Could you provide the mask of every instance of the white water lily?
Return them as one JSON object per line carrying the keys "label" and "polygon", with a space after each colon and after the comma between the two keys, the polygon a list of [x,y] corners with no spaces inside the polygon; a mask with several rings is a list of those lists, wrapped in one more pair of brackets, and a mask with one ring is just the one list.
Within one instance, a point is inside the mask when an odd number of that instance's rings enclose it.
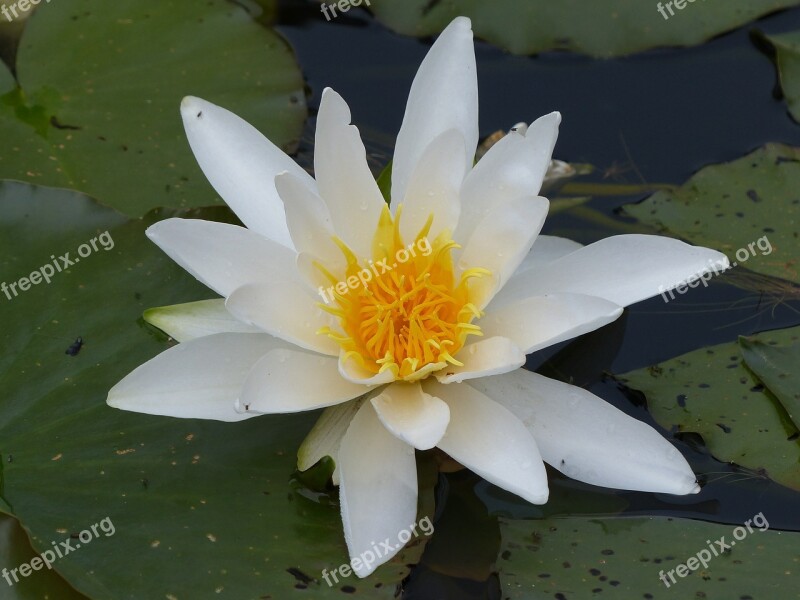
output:
{"label": "white water lily", "polygon": [[[626,307],[727,262],[723,254],[659,236],[627,235],[612,237],[584,247],[569,240],[539,235],[549,204],[539,193],[557,136],[560,114],[552,113],[504,137],[473,167],[478,137],[478,95],[471,25],[467,18],[456,18],[435,42],[414,79],[394,155],[390,207],[385,202],[368,167],[364,148],[345,101],[331,89],[324,90],[317,120],[314,179],[246,122],[226,110],[197,98],[185,98],[181,108],[190,144],[209,181],[247,227],[197,220],[167,219],[148,228],[148,236],[185,269],[224,298],[150,311],[146,318],[181,342],[132,372],[109,392],[108,403],[117,408],[159,415],[237,421],[258,415],[328,408],[304,444],[298,459],[303,470],[326,454],[335,458],[345,536],[350,556],[357,557],[379,540],[394,537],[416,521],[417,489],[415,451],[437,447],[490,482],[539,505],[548,499],[544,461],[576,480],[609,487],[677,494],[698,492],[695,476],[683,456],[661,434],[588,392],[521,369],[527,354],[596,329],[617,319]],[[354,570],[365,577],[400,548]]]}

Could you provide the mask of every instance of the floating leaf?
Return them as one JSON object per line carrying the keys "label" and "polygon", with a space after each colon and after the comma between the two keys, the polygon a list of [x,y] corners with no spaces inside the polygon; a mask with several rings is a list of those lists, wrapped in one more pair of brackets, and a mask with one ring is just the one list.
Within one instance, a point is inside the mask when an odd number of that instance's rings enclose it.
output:
{"label": "floating leaf", "polygon": [[[619,379],[631,388],[641,391],[645,395],[649,411],[660,425],[667,429],[700,434],[713,455],[719,460],[738,464],[795,490],[800,490],[800,439],[796,436],[797,430],[780,404],[753,373],[743,365],[739,343],[727,343],[692,352],[651,367],[622,374]],[[800,341],[800,327],[757,334],[753,339],[764,344],[791,344]]]}
{"label": "floating leaf", "polygon": [[455,17],[461,15],[472,17],[475,34],[516,54],[531,54],[553,49],[574,51],[598,57],[618,56],[662,46],[692,46],[779,9],[798,5],[797,0],[726,0],[722,2],[696,2],[681,0],[672,4],[660,14],[657,1],[645,5],[639,0],[596,0],[589,2],[578,0],[531,0],[521,3],[516,0],[447,0],[406,0],[399,2],[392,0],[372,0],[370,7],[374,14],[394,30],[402,34],[424,37],[438,33]]}
{"label": "floating leaf", "polygon": [[[140,598],[242,598],[341,597],[344,586],[352,586],[355,597],[390,598],[421,546],[410,547],[366,581],[351,577],[330,588],[322,579],[322,569],[331,570],[348,561],[336,497],[320,496],[291,483],[297,449],[317,414],[277,415],[230,423],[150,416],[112,409],[105,402],[109,388],[137,366],[167,348],[164,340],[139,321],[145,307],[174,304],[208,296],[209,292],[145,238],[144,229],[156,217],[174,216],[168,211],[131,221],[75,192],[0,182],[0,282],[15,283],[67,251],[76,259],[76,249],[107,230],[115,245],[81,257],[80,262],[44,281],[9,299],[0,291],[0,343],[5,351],[0,356],[0,455],[15,457],[2,468],[3,497],[27,530],[38,553],[108,517],[114,525],[114,535],[101,534],[53,565],[72,586],[94,599],[117,599],[135,592]],[[219,211],[202,209],[179,215],[204,217]],[[80,335],[83,343],[73,355],[67,353]]]}
{"label": "floating leaf", "polygon": [[301,74],[286,43],[273,32],[257,24],[242,8],[222,0],[210,0],[202,3],[72,0],[40,5],[26,25],[17,57],[17,76],[20,88],[0,97],[0,176],[40,184],[78,189],[131,216],[139,216],[157,206],[188,207],[212,204],[219,201],[197,166],[186,141],[179,112],[180,99],[188,94],[200,96],[234,111],[258,127],[277,144],[289,147],[299,134],[306,114]]}
{"label": "floating leaf", "polygon": [[[800,558],[798,551],[800,534],[762,530],[769,525],[769,514],[754,518],[751,527],[714,524],[700,521],[665,518],[585,518],[547,519],[539,521],[509,521],[501,519],[502,544],[498,565],[503,588],[502,597],[511,600],[586,598],[606,596],[613,598],[774,598],[795,596],[796,592],[794,577]],[[682,578],[675,572],[671,578],[668,572],[691,559],[694,569]],[[696,556],[704,551],[705,567]],[[731,548],[723,552],[716,540]],[[659,578],[662,571],[669,587]],[[710,545],[720,554],[716,557]]]}
{"label": "floating leaf", "polygon": [[[30,543],[24,531],[15,518],[5,515],[0,515],[0,569],[6,569],[9,581],[14,584],[7,587],[8,581],[0,579],[4,600],[38,600],[50,598],[61,600],[86,600],[86,596],[77,592],[52,570],[47,569],[46,565],[37,561],[36,565],[38,569],[29,573],[27,577],[23,577],[19,572],[12,574],[12,569],[17,569],[22,565],[28,563],[38,555],[31,547]],[[15,581],[15,575],[19,580]]]}
{"label": "floating leaf", "polygon": [[800,121],[800,32],[796,31],[788,33],[773,35],[766,35],[760,32],[758,34],[759,38],[772,45],[775,52],[775,57],[780,83],[790,111],[795,121]]}
{"label": "floating leaf", "polygon": [[699,245],[708,246],[726,253],[730,261],[758,273],[800,284],[800,236],[800,149],[778,144],[769,144],[749,155],[729,163],[705,167],[680,188],[673,191],[659,191],[641,203],[625,206],[625,211],[643,222]]}
{"label": "floating leaf", "polygon": [[783,406],[796,426],[800,429],[800,375],[797,370],[800,363],[800,343],[796,342],[790,346],[783,347],[767,344],[756,339],[741,337],[739,343],[745,363],[767,387]]}
{"label": "floating leaf", "polygon": [[0,95],[5,94],[13,90],[16,86],[16,82],[13,75],[4,62],[0,60]]}

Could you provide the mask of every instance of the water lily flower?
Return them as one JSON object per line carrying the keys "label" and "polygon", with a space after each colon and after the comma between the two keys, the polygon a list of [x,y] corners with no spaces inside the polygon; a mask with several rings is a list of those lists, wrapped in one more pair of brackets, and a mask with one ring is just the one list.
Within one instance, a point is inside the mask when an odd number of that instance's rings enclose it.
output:
{"label": "water lily flower", "polygon": [[[416,522],[417,490],[415,451],[436,447],[492,483],[538,505],[548,501],[545,463],[581,482],[621,489],[686,494],[700,490],[685,458],[656,431],[585,390],[522,370],[527,354],[602,327],[619,317],[624,307],[657,294],[728,261],[722,254],[661,236],[621,235],[587,245],[540,234],[549,202],[539,194],[556,140],[561,116],[554,112],[504,136],[474,165],[479,135],[476,68],[470,20],[455,18],[434,43],[413,81],[393,160],[390,206],[385,202],[368,167],[364,147],[345,101],[330,88],[323,92],[317,120],[313,178],[250,125],[224,109],[197,98],[187,97],[180,106],[190,145],[208,180],[247,227],[199,220],[167,219],[148,228],[147,235],[192,275],[224,298],[148,311],[146,318],[181,342],[133,371],[109,392],[108,403],[117,408],[158,415],[237,421],[259,415],[327,408],[298,455],[301,469],[330,454],[335,460],[346,544],[353,558]],[[355,570],[363,578],[398,552],[398,548]]]}

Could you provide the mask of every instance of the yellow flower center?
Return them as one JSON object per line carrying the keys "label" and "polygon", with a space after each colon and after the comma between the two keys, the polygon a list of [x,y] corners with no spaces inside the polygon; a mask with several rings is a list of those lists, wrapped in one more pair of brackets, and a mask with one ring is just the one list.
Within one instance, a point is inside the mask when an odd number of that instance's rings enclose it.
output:
{"label": "yellow flower center", "polygon": [[394,219],[387,206],[383,210],[372,244],[372,260],[362,263],[342,241],[335,238],[347,261],[345,277],[340,279],[316,264],[333,284],[331,305],[319,303],[321,307],[338,318],[341,332],[326,328],[318,332],[328,335],[344,349],[347,359],[354,358],[366,371],[378,374],[390,369],[396,378],[411,381],[419,379],[450,364],[462,366],[455,357],[469,335],[482,335],[480,328],[471,322],[482,314],[470,300],[469,279],[490,273],[482,268],[468,269],[457,278],[450,251],[459,247],[450,237],[450,231],[443,231],[432,242],[427,238],[433,219],[433,214],[412,243],[405,245],[398,231],[402,205]]}

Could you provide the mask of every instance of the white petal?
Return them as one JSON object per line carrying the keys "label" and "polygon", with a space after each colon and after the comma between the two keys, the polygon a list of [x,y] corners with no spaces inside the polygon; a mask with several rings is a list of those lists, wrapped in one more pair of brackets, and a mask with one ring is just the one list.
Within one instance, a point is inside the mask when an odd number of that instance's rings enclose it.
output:
{"label": "white petal", "polygon": [[284,170],[294,174],[311,190],[317,189],[313,178],[251,125],[227,110],[198,98],[186,97],[181,104],[181,112],[188,139],[198,163],[211,184],[247,227],[288,248],[293,248],[286,224],[283,206],[274,186],[274,177]]}
{"label": "white petal", "polygon": [[465,169],[471,169],[478,141],[478,92],[473,39],[470,20],[464,17],[458,17],[452,21],[435,42],[420,66],[412,84],[401,128],[397,137],[392,170],[392,209],[405,198],[411,175],[431,142],[441,133],[454,128],[462,132],[466,150]]}
{"label": "white petal", "polygon": [[349,247],[360,257],[371,257],[372,239],[385,202],[367,163],[366,152],[357,128],[351,124],[351,113],[345,101],[332,89],[326,88],[323,93],[317,120],[317,125],[314,156],[315,173],[321,196],[329,208],[334,230]]}
{"label": "white petal", "polygon": [[497,307],[515,300],[545,293],[568,292],[599,296],[624,307],[665,292],[686,281],[715,269],[721,271],[728,267],[728,260],[722,253],[702,247],[692,246],[673,238],[651,235],[630,234],[610,237],[584,247],[541,267],[520,273],[497,296]]}
{"label": "white petal", "polygon": [[519,265],[530,250],[546,218],[549,202],[545,197],[520,197],[492,210],[477,227],[466,245],[458,261],[459,268],[464,271],[470,268],[481,267],[489,270],[491,274],[472,280],[470,285],[475,303],[479,309],[484,308],[493,297],[509,280]]}
{"label": "white petal", "polygon": [[519,197],[539,194],[558,134],[561,117],[557,111],[540,118],[531,125],[524,134],[512,131],[495,144],[467,175],[461,191],[462,213],[455,239],[467,239],[488,213]]}
{"label": "white petal", "polygon": [[296,266],[299,275],[305,287],[310,291],[315,292],[318,301],[322,301],[325,305],[330,305],[335,297],[335,285],[338,281],[333,284],[324,271],[333,274],[345,274],[345,263],[342,253],[333,256],[329,256],[324,259],[309,253],[301,253],[297,255]]}
{"label": "white petal", "polygon": [[329,209],[321,197],[306,187],[300,179],[290,173],[280,173],[275,180],[275,185],[284,203],[288,225],[297,254],[308,253],[318,258],[323,258],[329,260],[336,260],[343,271],[345,261],[341,252],[333,240],[335,234]]}
{"label": "white petal", "polygon": [[486,315],[478,322],[485,336],[503,336],[512,340],[527,354],[595,330],[617,319],[625,309],[613,303],[598,297],[578,294],[558,293],[548,295],[531,297],[493,310],[493,305],[487,306]]}
{"label": "white petal", "polygon": [[400,225],[403,239],[413,241],[426,223],[430,215],[434,215],[433,223],[427,237],[432,240],[443,230],[447,229],[452,234],[458,221],[460,207],[459,192],[465,173],[465,148],[463,136],[459,130],[452,129],[440,135],[429,145],[411,176],[405,197]]}
{"label": "white petal", "polygon": [[424,393],[418,383],[394,383],[378,395],[372,398],[371,402],[381,422],[393,435],[420,450],[427,450],[435,447],[444,434],[450,418],[449,406],[439,399]]}
{"label": "white petal", "polygon": [[336,358],[287,349],[276,349],[268,353],[254,365],[242,388],[236,407],[240,412],[275,413],[290,413],[316,409],[341,403],[366,393],[370,388],[350,382],[342,378],[338,371],[338,362]]}
{"label": "white petal", "polygon": [[395,376],[390,370],[386,370],[381,373],[375,374],[363,368],[359,363],[356,357],[351,355],[349,356],[342,350],[339,357],[339,373],[346,379],[354,383],[371,386],[386,384],[395,381]]}
{"label": "white petal", "polygon": [[143,316],[145,321],[160,329],[179,342],[184,342],[197,338],[218,333],[262,333],[259,329],[241,322],[228,312],[225,307],[224,299],[212,299],[175,305],[153,308],[146,310]]}
{"label": "white petal", "polygon": [[109,390],[107,403],[112,407],[142,413],[187,418],[198,418],[225,421],[239,421],[255,415],[238,414],[234,408],[235,401],[252,366],[269,351],[287,346],[284,342],[265,334],[222,333],[202,337],[173,347],[140,366]]}
{"label": "white petal", "polygon": [[333,325],[332,317],[317,305],[317,299],[298,283],[283,281],[270,285],[256,284],[243,286],[235,290],[226,301],[226,307],[235,317],[264,331],[308,350],[332,356],[339,355],[339,346],[326,335],[317,333],[322,328]]}
{"label": "white petal", "polygon": [[562,257],[583,247],[580,243],[562,237],[543,235],[539,235],[536,239],[530,251],[523,261],[517,269],[514,276],[529,269],[540,267]]}
{"label": "white petal", "polygon": [[236,288],[249,283],[268,282],[276,278],[289,279],[296,278],[295,252],[283,246],[243,227],[222,223],[193,219],[170,218],[154,224],[146,230],[146,235],[177,263],[200,281],[221,295],[226,297]]}
{"label": "white petal", "polygon": [[[385,540],[396,541],[399,533],[407,529],[416,522],[417,506],[417,481],[414,448],[391,434],[380,422],[371,403],[365,402],[352,421],[339,449],[340,485],[340,503],[346,543],[351,558],[358,557],[368,550],[374,555],[373,545]],[[401,548],[399,543],[392,550],[381,552],[374,564],[367,564],[362,560],[354,571],[360,577],[365,577],[373,572],[375,568],[391,559]]]}
{"label": "white petal", "polygon": [[680,452],[651,427],[629,416],[588,391],[520,369],[512,373],[474,381],[469,384],[491,397],[510,410],[525,423],[536,439],[545,461],[571,478],[596,485],[620,489],[678,494],[687,494],[699,491],[694,473]]}
{"label": "white petal", "polygon": [[443,385],[429,380],[423,385],[426,391],[442,399],[450,406],[451,417],[447,432],[437,446],[454,459],[490,482],[517,495],[534,504],[546,504],[549,495],[546,473],[536,442],[521,421],[501,405],[466,384]]}
{"label": "white petal", "polygon": [[362,398],[328,407],[324,410],[298,450],[298,470],[304,471],[312,467],[321,459],[326,456],[331,457],[336,463],[332,477],[334,485],[338,485],[340,480],[339,463],[338,455],[341,442],[353,418],[360,408],[366,398]]}
{"label": "white petal", "polygon": [[[289,173],[282,173],[275,178],[275,185],[284,203],[289,229],[298,254],[296,260],[296,268],[301,278],[315,289],[319,286],[329,287],[331,283],[319,266],[334,274],[344,273],[346,265],[345,257],[334,241],[334,232],[329,209],[323,200],[316,194],[303,186],[301,181]],[[330,302],[324,295],[326,303]]]}
{"label": "white petal", "polygon": [[[526,356],[516,344],[506,337],[488,337],[472,343],[464,347],[455,358],[463,363],[463,367],[449,365],[444,369],[436,373],[437,380],[444,384],[459,383],[465,380],[505,373],[516,369],[525,364]],[[479,323],[483,329],[483,319]]]}

